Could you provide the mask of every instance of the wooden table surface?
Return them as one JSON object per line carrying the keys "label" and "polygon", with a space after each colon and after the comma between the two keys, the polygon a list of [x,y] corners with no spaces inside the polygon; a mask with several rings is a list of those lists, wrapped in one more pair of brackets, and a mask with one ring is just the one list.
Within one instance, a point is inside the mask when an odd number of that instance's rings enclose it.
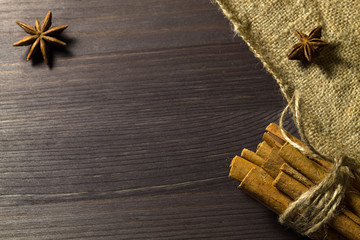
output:
{"label": "wooden table surface", "polygon": [[[0,138],[0,239],[265,239],[301,239],[298,235],[278,224],[277,216],[237,189],[238,182],[228,178],[229,164],[232,158],[245,147],[254,150],[267,124],[277,120],[285,103],[275,82],[240,38],[235,36],[228,21],[214,4],[207,0],[36,0],[20,1],[0,0],[1,45]],[[54,49],[52,67],[46,67],[40,56],[29,62],[25,60],[29,48],[10,46],[27,34],[14,22],[18,20],[33,25],[35,18],[43,19],[48,10],[53,10],[53,26],[69,24],[62,37],[69,45],[64,49]]]}

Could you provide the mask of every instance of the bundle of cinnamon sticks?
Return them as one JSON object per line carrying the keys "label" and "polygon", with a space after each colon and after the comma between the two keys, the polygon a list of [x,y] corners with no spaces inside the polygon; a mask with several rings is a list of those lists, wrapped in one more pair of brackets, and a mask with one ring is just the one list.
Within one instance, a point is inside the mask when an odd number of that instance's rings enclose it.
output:
{"label": "bundle of cinnamon sticks", "polygon": [[[258,145],[256,153],[244,148],[240,156],[235,156],[230,165],[230,171],[229,176],[241,182],[239,188],[274,212],[279,215],[285,210],[290,203],[298,198],[303,193],[313,186],[321,182],[332,168],[332,164],[323,160],[314,158],[312,159],[305,156],[290,144],[286,142],[278,125],[272,123],[267,127],[263,137],[263,141]],[[319,231],[311,237],[315,239],[360,239],[360,182],[357,180],[352,180],[347,188],[343,205],[339,209],[339,213],[329,222],[327,227]],[[306,145],[287,131],[287,136],[293,141],[302,146]]]}

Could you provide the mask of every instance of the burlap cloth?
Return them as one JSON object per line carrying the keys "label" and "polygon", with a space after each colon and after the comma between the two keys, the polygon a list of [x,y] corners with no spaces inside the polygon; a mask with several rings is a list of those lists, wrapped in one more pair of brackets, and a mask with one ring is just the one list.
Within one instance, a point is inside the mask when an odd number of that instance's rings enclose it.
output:
{"label": "burlap cloth", "polygon": [[[290,101],[296,89],[299,93],[300,98],[299,103],[300,122],[303,132],[311,146],[324,156],[330,160],[340,156],[347,156],[353,170],[360,169],[360,68],[360,0],[310,0],[306,1],[292,0],[216,0],[224,13],[234,26],[234,30],[245,40],[255,54],[274,77],[279,85],[285,98]],[[322,33],[322,38],[330,43],[314,61],[308,64],[297,61],[291,61],[286,58],[292,47],[298,40],[294,31],[299,30],[307,34],[319,25],[323,26]],[[292,112],[295,109],[291,106]]]}

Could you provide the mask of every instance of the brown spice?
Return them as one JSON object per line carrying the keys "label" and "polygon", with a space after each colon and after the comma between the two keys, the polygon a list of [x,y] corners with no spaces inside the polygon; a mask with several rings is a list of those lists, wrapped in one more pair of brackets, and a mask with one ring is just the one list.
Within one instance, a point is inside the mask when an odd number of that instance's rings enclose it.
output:
{"label": "brown spice", "polygon": [[320,26],[311,31],[309,35],[307,35],[297,30],[295,32],[299,40],[299,42],[294,45],[292,50],[288,56],[289,60],[304,60],[306,59],[309,63],[310,62],[320,53],[324,46],[328,45],[328,42],[325,41],[321,39],[321,31],[322,27]]}
{"label": "brown spice", "polygon": [[39,19],[35,19],[35,28],[31,26],[24,23],[18,21],[16,22],[21,28],[25,30],[25,32],[31,35],[25,37],[21,40],[13,44],[13,46],[24,46],[32,44],[29,52],[27,58],[29,61],[36,52],[40,45],[40,49],[46,64],[49,64],[48,57],[48,51],[47,43],[58,46],[65,46],[66,43],[54,37],[59,34],[66,29],[69,25],[66,25],[50,28],[51,24],[52,14],[50,10],[46,16],[41,26],[38,20]]}

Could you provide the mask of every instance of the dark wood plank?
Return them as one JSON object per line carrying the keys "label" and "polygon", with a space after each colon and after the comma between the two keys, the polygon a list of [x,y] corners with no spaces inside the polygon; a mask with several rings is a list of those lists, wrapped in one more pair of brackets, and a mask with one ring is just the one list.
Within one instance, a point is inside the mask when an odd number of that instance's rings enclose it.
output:
{"label": "dark wood plank", "polygon": [[[237,182],[227,178],[229,161],[244,148],[255,149],[267,124],[278,119],[284,102],[274,81],[241,40],[232,33],[230,25],[215,5],[206,0],[166,0],[42,1],[0,1],[1,44],[0,101],[0,216],[0,239],[265,239],[299,239],[297,235],[276,223],[276,216],[237,189]],[[53,10],[53,25],[70,24],[63,37],[70,43],[66,50],[55,50],[53,66],[50,70],[42,61],[26,62],[27,47],[13,48],[10,44],[24,37],[24,33],[15,23],[16,19],[31,24],[36,17],[42,18],[48,10]]]}

